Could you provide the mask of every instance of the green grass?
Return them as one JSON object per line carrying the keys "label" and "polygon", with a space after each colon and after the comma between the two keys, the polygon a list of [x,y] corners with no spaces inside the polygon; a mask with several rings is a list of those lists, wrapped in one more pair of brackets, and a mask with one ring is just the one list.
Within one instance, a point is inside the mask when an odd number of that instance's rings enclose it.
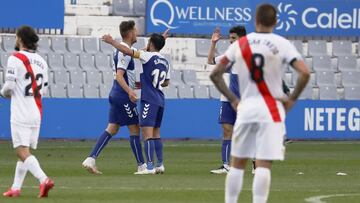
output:
{"label": "green grass", "polygon": [[[35,153],[46,173],[54,179],[56,185],[49,198],[40,202],[52,202],[101,203],[110,202],[133,203],[173,203],[218,203],[223,202],[225,175],[211,175],[208,170],[219,166],[220,151],[220,143],[216,141],[209,142],[201,141],[179,142],[171,141],[165,142],[164,149],[166,174],[149,176],[138,176],[132,175],[136,168],[130,148],[126,141],[114,141],[109,144],[97,161],[98,168],[105,174],[98,176],[90,175],[81,167],[81,163],[90,150],[94,142],[49,142],[41,141],[38,149]],[[269,203],[292,203],[305,202],[305,198],[322,195],[347,194],[355,194],[350,196],[334,197],[322,200],[329,203],[342,202],[351,203],[360,202],[360,147],[358,142],[298,142],[287,146],[287,160],[283,162],[276,162],[273,167],[271,192],[269,199]],[[0,188],[4,191],[11,185],[13,177],[16,159],[10,142],[2,142],[0,149]],[[39,202],[36,197],[38,190],[38,182],[28,173],[20,199],[7,199],[0,196],[0,202]],[[251,190],[252,176],[249,168],[245,176],[244,189],[241,194],[239,202],[251,202]],[[336,172],[346,172],[349,176],[337,176]],[[305,175],[296,175],[301,171]]]}

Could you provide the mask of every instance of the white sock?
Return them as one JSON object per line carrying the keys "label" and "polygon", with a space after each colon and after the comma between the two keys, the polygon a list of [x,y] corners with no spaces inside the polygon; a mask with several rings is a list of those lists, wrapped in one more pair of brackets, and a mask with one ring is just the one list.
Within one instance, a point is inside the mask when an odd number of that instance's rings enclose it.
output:
{"label": "white sock", "polygon": [[269,195],[270,186],[271,178],[271,174],[270,169],[261,167],[257,167],[255,171],[255,174],[253,182],[253,203],[266,203]]}
{"label": "white sock", "polygon": [[243,183],[243,180],[244,170],[231,167],[227,175],[225,185],[225,203],[237,203],[238,197],[241,191]]}
{"label": "white sock", "polygon": [[42,170],[38,161],[35,156],[31,155],[24,161],[24,165],[30,172],[34,177],[38,179],[40,183],[43,183],[46,179],[47,177],[43,170]]}
{"label": "white sock", "polygon": [[24,166],[24,163],[22,161],[18,161],[16,165],[14,180],[13,184],[11,188],[14,190],[20,190],[22,186],[24,180],[27,172],[27,170]]}

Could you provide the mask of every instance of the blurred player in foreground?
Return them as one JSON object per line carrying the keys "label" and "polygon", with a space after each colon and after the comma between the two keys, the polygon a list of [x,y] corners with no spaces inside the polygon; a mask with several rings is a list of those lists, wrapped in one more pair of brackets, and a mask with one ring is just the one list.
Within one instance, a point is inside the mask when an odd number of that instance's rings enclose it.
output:
{"label": "blurred player in foreground", "polygon": [[[140,76],[141,88],[141,107],[140,124],[144,141],[144,149],[147,161],[147,166],[146,170],[134,173],[140,175],[147,174],[164,173],[165,169],[163,163],[163,145],[160,136],[160,128],[161,126],[165,103],[163,88],[169,85],[170,76],[169,72],[170,66],[168,61],[159,52],[165,45],[166,36],[168,31],[166,31],[163,35],[157,34],[152,34],[149,39],[146,51],[145,50],[137,51],[132,50],[112,39],[111,35],[104,35],[102,39],[124,53],[135,58],[139,58],[142,63],[142,72]],[[154,151],[156,152],[157,160],[157,164],[154,166]]]}
{"label": "blurred player in foreground", "polygon": [[[214,174],[223,174],[228,172],[230,168],[229,164],[230,160],[231,143],[231,139],[234,125],[236,120],[236,111],[232,107],[230,102],[222,95],[220,99],[221,103],[219,118],[219,122],[222,126],[223,132],[223,138],[221,151],[223,165],[217,169],[209,171]],[[233,63],[229,63],[227,67],[226,73],[224,73],[224,79],[227,85],[234,94],[240,99],[240,96],[238,80],[238,76],[232,72],[232,67]],[[210,50],[208,56],[208,64],[213,65],[218,64],[224,55],[220,55],[215,58],[216,46],[217,42],[221,39],[220,30],[219,28],[216,28],[212,36],[211,41],[211,45]],[[246,35],[246,31],[245,27],[241,26],[235,26],[229,30],[229,38],[230,44],[236,41],[241,37]]]}
{"label": "blurred player in foreground", "polygon": [[[271,4],[263,4],[257,7],[255,21],[256,32],[241,38],[230,46],[225,55],[213,71],[211,75],[212,80],[221,93],[225,95],[237,111],[237,119],[235,125],[232,139],[231,162],[231,167],[226,179],[225,188],[225,203],[236,203],[240,192],[242,188],[244,171],[248,159],[256,158],[256,167],[253,183],[253,203],[263,203],[267,202],[270,188],[271,176],[270,169],[274,160],[284,160],[285,148],[283,144],[285,132],[285,114],[294,104],[305,87],[309,79],[310,75],[309,71],[295,47],[287,40],[282,37],[272,33],[277,21],[277,15],[276,10]],[[298,73],[299,77],[293,93],[287,98],[283,92],[281,75],[283,66],[290,64]],[[238,73],[241,97],[241,104],[236,96],[228,88],[222,77],[228,63],[234,63],[233,68],[234,72]]]}
{"label": "blurred player in foreground", "polygon": [[54,187],[54,183],[44,172],[41,168],[39,163],[35,156],[31,154],[30,147],[35,150],[37,147],[39,134],[42,117],[42,97],[46,92],[48,85],[48,66],[44,59],[36,53],[37,45],[39,38],[31,27],[27,26],[21,26],[16,32],[16,43],[15,48],[18,52],[13,53],[8,60],[6,72],[6,82],[0,92],[2,97],[11,98],[11,133],[13,145],[16,151],[17,156],[19,160],[16,165],[14,181],[12,187],[2,195],[6,197],[19,197],[21,188],[28,170],[39,182],[40,186],[39,198],[47,197],[49,190]]}
{"label": "blurred player in foreground", "polygon": [[[135,88],[135,67],[133,58],[129,55],[127,55],[117,49],[114,54],[114,63],[113,68],[115,77],[114,78],[113,85],[109,96],[110,108],[108,126],[101,136],[100,136],[88,157],[83,161],[82,165],[91,173],[98,174],[103,174],[96,168],[96,159],[112,137],[118,133],[120,127],[127,126],[130,132],[130,140],[129,138],[130,145],[138,165],[138,172],[142,171],[146,169],[146,165],[144,162],[140,138],[139,121],[136,102],[137,100],[137,96],[134,90]],[[130,20],[131,21],[123,21],[119,27],[123,41],[120,43],[130,49],[135,49],[131,47],[137,40],[137,31],[134,21]]]}

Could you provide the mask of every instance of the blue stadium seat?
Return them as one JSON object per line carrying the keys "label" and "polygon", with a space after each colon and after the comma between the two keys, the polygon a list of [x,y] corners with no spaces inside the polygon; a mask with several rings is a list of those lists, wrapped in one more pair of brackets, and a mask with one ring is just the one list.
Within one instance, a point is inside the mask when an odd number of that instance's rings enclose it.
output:
{"label": "blue stadium seat", "polygon": [[84,38],[83,41],[84,50],[86,53],[95,54],[99,52],[97,43],[98,39],[96,38]]}
{"label": "blue stadium seat", "polygon": [[85,80],[86,81],[82,70],[71,70],[70,72],[69,70],[71,84],[76,84],[80,85],[85,84]]}
{"label": "blue stadium seat", "polygon": [[165,97],[165,98],[170,99],[176,99],[178,98],[177,89],[175,86],[171,86],[171,84],[169,87],[165,87],[163,90]]}
{"label": "blue stadium seat", "polygon": [[181,99],[190,99],[194,98],[193,92],[191,86],[187,85],[180,85],[182,86],[178,86],[178,91],[180,100]]}
{"label": "blue stadium seat", "polygon": [[81,54],[79,53],[83,52],[81,41],[81,38],[69,37],[67,39],[67,47],[70,52],[76,54]]}
{"label": "blue stadium seat", "polygon": [[352,42],[350,41],[333,41],[332,44],[332,48],[333,56],[351,56],[352,54]]}
{"label": "blue stadium seat", "polygon": [[72,53],[68,53],[63,55],[64,57],[64,63],[65,67],[69,70],[81,70],[79,63],[79,60],[77,55]]}
{"label": "blue stadium seat", "polygon": [[338,59],[338,69],[341,71],[356,71],[357,67],[357,60],[356,56],[339,56]]}
{"label": "blue stadium seat", "polygon": [[198,99],[206,99],[210,98],[208,87],[204,85],[198,85],[194,86],[194,97]]}
{"label": "blue stadium seat", "polygon": [[49,69],[54,70],[65,70],[64,64],[63,62],[62,55],[58,53],[49,53],[48,56],[48,63]]}
{"label": "blue stadium seat", "polygon": [[134,3],[134,9],[135,15],[140,16],[145,16],[146,6],[146,0],[135,0]]}
{"label": "blue stadium seat", "polygon": [[97,85],[87,84],[88,85],[84,85],[83,90],[84,88],[84,98],[99,98],[100,94],[99,95],[99,90]]}
{"label": "blue stadium seat", "polygon": [[51,45],[52,49],[54,52],[63,54],[68,52],[68,50],[66,48],[66,39],[67,38],[63,37],[55,36],[57,37],[53,37],[49,38],[51,39]]}
{"label": "blue stadium seat", "polygon": [[69,98],[83,98],[83,95],[81,87],[83,85],[75,84],[68,84],[67,87],[67,94]]}
{"label": "blue stadium seat", "polygon": [[348,86],[350,87],[345,87],[344,91],[345,99],[348,100],[360,100],[360,86]]}
{"label": "blue stadium seat", "polygon": [[113,0],[113,9],[112,14],[115,16],[130,16],[134,15],[133,8],[132,10],[130,4],[129,0]]}

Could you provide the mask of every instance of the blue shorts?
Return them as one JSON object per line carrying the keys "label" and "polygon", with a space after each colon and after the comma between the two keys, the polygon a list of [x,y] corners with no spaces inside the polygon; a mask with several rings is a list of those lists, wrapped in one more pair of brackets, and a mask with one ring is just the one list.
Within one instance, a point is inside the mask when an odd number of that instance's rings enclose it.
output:
{"label": "blue shorts", "polygon": [[164,108],[160,106],[146,102],[147,101],[141,101],[140,118],[140,126],[143,127],[152,127],[159,128],[161,125],[163,115],[164,111]]}
{"label": "blue shorts", "polygon": [[219,123],[222,124],[229,124],[234,125],[236,120],[236,116],[237,114],[235,110],[232,107],[230,102],[222,102],[220,109],[219,119]]}
{"label": "blue shorts", "polygon": [[109,100],[110,106],[109,119],[109,123],[117,124],[121,126],[135,125],[139,124],[139,120],[138,115],[136,103],[131,102],[128,98],[128,100],[121,99],[117,99],[110,97]]}

